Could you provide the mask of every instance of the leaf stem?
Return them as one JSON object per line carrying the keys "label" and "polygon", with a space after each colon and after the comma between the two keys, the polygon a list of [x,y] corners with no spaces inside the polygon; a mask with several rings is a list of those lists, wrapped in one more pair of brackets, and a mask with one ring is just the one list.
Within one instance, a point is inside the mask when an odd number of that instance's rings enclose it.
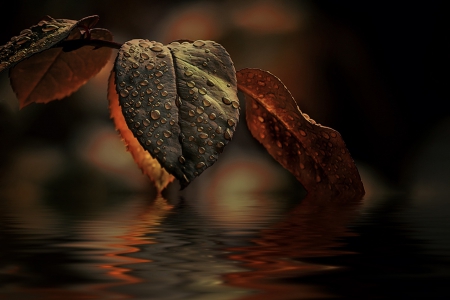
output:
{"label": "leaf stem", "polygon": [[84,46],[93,46],[96,48],[107,47],[115,49],[119,49],[123,45],[122,44],[115,42],[96,39],[77,39],[75,40],[66,40],[61,42],[57,47],[62,47],[64,52],[68,52],[73,51],[80,48]]}

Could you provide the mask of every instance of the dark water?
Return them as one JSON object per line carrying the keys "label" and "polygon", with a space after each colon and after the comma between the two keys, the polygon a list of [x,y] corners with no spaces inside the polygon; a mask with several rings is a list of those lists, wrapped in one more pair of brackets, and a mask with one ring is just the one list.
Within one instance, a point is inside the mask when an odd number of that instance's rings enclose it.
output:
{"label": "dark water", "polygon": [[59,199],[23,203],[10,200],[0,203],[0,299],[246,299],[300,299],[351,298],[360,299],[383,298],[408,299],[419,297],[436,299],[450,297],[450,227],[447,220],[450,215],[444,210],[425,209],[404,195],[400,194],[344,203],[333,203],[332,199],[317,199],[313,196],[272,193],[237,194],[228,202],[215,202],[213,198],[208,206],[192,197],[188,200],[181,197],[172,200],[154,199],[147,195],[117,194],[100,204],[81,199],[71,199],[70,207],[58,205]]}

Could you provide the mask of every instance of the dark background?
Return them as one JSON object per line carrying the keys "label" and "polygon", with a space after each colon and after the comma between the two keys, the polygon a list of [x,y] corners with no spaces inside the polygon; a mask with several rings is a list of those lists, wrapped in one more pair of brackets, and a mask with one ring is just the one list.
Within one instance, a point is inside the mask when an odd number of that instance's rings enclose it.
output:
{"label": "dark background", "polygon": [[[24,29],[36,23],[45,15],[76,20],[94,14],[101,16],[97,26],[109,29],[118,43],[140,37],[167,43],[176,39],[210,39],[221,43],[231,55],[237,69],[252,67],[270,71],[285,83],[303,111],[320,123],[338,130],[342,134],[363,178],[366,194],[356,213],[341,203],[306,201],[295,178],[276,163],[246,130],[244,115],[233,139],[217,162],[180,194],[175,181],[166,200],[154,197],[155,190],[127,153],[109,116],[106,88],[111,64],[70,97],[46,104],[32,104],[20,110],[8,80],[7,72],[0,73],[0,294],[15,286],[35,297],[38,292],[46,299],[57,298],[58,291],[67,298],[72,291],[90,294],[103,291],[94,283],[117,281],[123,284],[122,295],[181,295],[205,279],[235,273],[228,266],[245,265],[248,288],[273,291],[273,299],[289,294],[289,286],[299,293],[304,286],[348,298],[429,297],[439,299],[448,293],[450,238],[450,185],[450,122],[448,106],[449,20],[443,1],[410,2],[376,1],[240,1],[93,1],[21,0],[9,2],[0,19],[0,45]],[[122,259],[133,257],[154,260],[150,265]],[[287,184],[289,194],[267,192]],[[233,259],[224,258],[224,251],[240,246],[231,251]],[[109,261],[112,268],[98,270]],[[83,289],[80,284],[94,284]],[[278,226],[268,225],[276,219]],[[186,273],[194,277],[186,281]],[[133,279],[144,280],[137,285]],[[220,289],[217,297],[224,298]]]}

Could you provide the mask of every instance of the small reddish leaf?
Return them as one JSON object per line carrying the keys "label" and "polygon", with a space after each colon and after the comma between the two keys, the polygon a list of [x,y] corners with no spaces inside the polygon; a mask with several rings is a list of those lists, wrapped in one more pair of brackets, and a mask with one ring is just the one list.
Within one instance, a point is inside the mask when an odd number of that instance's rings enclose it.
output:
{"label": "small reddish leaf", "polygon": [[154,183],[156,188],[159,193],[175,178],[167,172],[164,168],[162,168],[158,161],[151,156],[140,144],[128,127],[119,105],[119,97],[116,91],[114,70],[109,77],[108,92],[108,98],[111,117],[115,123],[116,129],[120,134],[128,150],[132,155],[135,161],[144,174],[148,176]]}
{"label": "small reddish leaf", "polygon": [[359,173],[349,152],[340,134],[333,129],[318,124],[301,112],[289,91],[279,79],[271,73],[257,69],[244,69],[237,72],[238,89],[246,95],[246,117],[248,127],[252,134],[282,166],[294,174],[297,178],[309,192],[314,191],[322,192],[326,189],[334,193],[346,194],[359,196],[364,194],[364,188]]}
{"label": "small reddish leaf", "polygon": [[15,36],[6,44],[0,47],[0,72],[13,66],[23,60],[35,54],[50,48],[67,38],[74,28],[78,26],[84,28],[90,28],[96,24],[99,18],[97,15],[86,17],[78,21],[65,19],[54,19],[48,15],[36,25],[31,26],[29,29],[25,29],[21,31],[19,36]]}
{"label": "small reddish leaf", "polygon": [[128,126],[145,150],[150,152],[166,170],[180,180],[182,188],[186,187],[190,182],[215,162],[227,143],[231,140],[239,118],[239,109],[235,71],[233,64],[226,50],[220,45],[212,41],[174,42],[166,46],[159,43],[146,40],[132,40],[125,43],[119,51],[115,65],[117,92],[120,96],[119,101]]}
{"label": "small reddish leaf", "polygon": [[[85,46],[69,52],[64,52],[62,48],[52,48],[29,57],[10,69],[10,74],[11,85],[18,98],[21,108],[31,103],[47,103],[54,100],[65,98],[77,90],[100,71],[106,64],[110,58],[113,49],[103,47],[95,50],[93,46]],[[107,29],[90,29],[92,39],[112,41],[112,35]],[[74,30],[66,40],[74,40],[82,38],[80,31]]]}

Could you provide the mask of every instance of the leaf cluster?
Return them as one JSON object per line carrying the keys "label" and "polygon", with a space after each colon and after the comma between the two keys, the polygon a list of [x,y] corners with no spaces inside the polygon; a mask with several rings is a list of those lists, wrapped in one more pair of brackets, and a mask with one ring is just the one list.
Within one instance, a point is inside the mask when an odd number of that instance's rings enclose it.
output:
{"label": "leaf cluster", "polygon": [[246,121],[251,133],[283,167],[290,171],[309,192],[354,196],[359,197],[364,194],[364,188],[353,160],[340,134],[334,129],[320,125],[300,110],[289,91],[279,78],[267,71],[249,68],[236,71],[233,63],[225,48],[213,41],[175,41],[167,45],[145,39],[134,39],[122,44],[114,43],[112,34],[106,29],[94,28],[99,16],[90,16],[77,21],[65,19],[55,19],[47,16],[36,25],[24,30],[0,48],[0,72],[8,69],[12,87],[18,98],[21,108],[33,103],[46,103],[69,96],[105,67],[114,49],[119,49],[109,78],[108,93],[110,113],[117,129],[139,167],[154,183],[160,192],[176,178],[184,188],[204,171],[215,163],[226,145],[232,140],[239,118],[240,109],[238,90],[246,96]]}

